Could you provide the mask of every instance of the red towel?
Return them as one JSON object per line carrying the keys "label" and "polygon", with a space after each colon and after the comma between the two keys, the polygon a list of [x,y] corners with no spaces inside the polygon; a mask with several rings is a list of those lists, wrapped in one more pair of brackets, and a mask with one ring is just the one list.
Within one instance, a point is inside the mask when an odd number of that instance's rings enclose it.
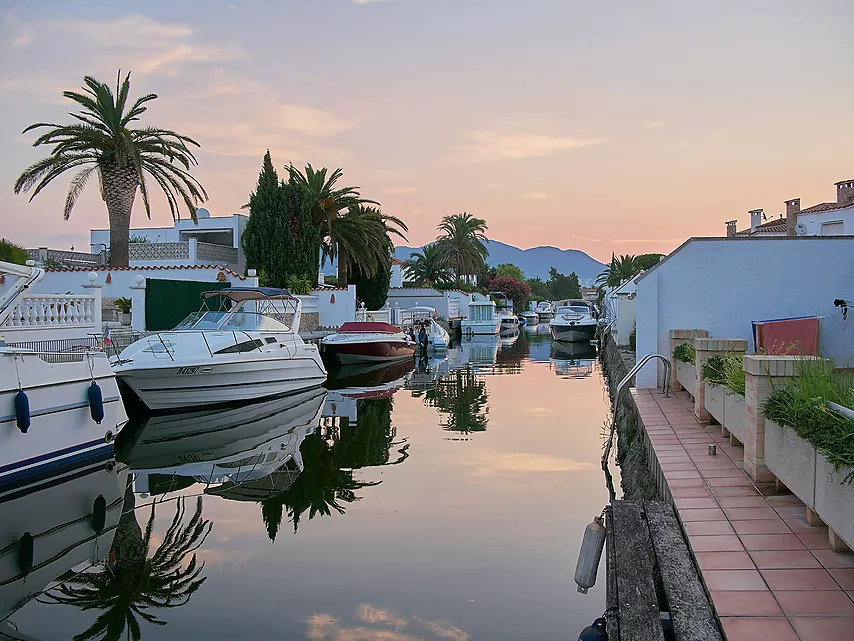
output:
{"label": "red towel", "polygon": [[819,352],[819,318],[805,318],[804,319],[773,321],[757,324],[757,352],[772,355],[806,355],[817,356]]}

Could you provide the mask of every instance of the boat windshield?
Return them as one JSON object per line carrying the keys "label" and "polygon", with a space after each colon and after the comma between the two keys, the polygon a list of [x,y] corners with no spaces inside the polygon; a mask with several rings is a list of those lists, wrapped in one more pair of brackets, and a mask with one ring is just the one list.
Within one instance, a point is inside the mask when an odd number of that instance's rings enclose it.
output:
{"label": "boat windshield", "polygon": [[173,330],[178,331],[203,331],[207,330],[224,331],[240,330],[245,331],[257,331],[290,332],[290,327],[280,320],[263,313],[240,310],[236,311],[218,311],[196,312],[192,313]]}

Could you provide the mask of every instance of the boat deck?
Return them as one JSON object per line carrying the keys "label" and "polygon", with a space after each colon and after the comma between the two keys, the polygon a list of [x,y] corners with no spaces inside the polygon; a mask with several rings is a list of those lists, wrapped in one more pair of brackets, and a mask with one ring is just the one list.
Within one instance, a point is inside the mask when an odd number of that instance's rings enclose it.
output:
{"label": "boat deck", "polygon": [[[772,485],[756,485],[743,470],[743,447],[730,445],[718,426],[703,425],[693,414],[693,401],[686,392],[678,392],[665,399],[658,390],[631,389],[633,397],[692,550],[728,641],[808,641],[854,639],[854,553],[836,553],[829,548],[827,527],[808,524],[805,506],[792,494],[778,494]],[[708,444],[716,443],[718,456],[708,456]]]}

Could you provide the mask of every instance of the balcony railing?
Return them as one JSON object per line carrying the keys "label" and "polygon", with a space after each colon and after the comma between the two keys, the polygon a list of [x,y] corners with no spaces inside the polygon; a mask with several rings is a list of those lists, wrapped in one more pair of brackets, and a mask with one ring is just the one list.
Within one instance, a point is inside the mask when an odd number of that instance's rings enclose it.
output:
{"label": "balcony railing", "polygon": [[19,329],[23,330],[61,328],[90,328],[100,333],[100,295],[52,294],[45,295],[25,294],[0,328],[4,331]]}
{"label": "balcony railing", "polygon": [[237,248],[221,245],[196,241],[196,263],[201,262],[208,262],[223,266],[236,265],[238,261],[238,252]]}
{"label": "balcony railing", "polygon": [[184,241],[182,242],[152,243],[130,243],[129,248],[129,261],[178,261],[183,260],[190,261],[190,241]]}

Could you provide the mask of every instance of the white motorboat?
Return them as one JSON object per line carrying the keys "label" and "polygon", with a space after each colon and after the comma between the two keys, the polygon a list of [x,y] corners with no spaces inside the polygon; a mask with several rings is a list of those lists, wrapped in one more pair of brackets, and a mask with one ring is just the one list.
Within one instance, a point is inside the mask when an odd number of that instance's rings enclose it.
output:
{"label": "white motorboat", "polygon": [[540,322],[549,322],[554,316],[554,311],[552,305],[547,301],[541,301],[537,306],[536,310]]}
{"label": "white motorboat", "polygon": [[539,315],[536,311],[530,310],[525,310],[520,315],[526,322],[526,326],[536,326],[539,322]]}
{"label": "white motorboat", "polygon": [[425,329],[428,350],[443,351],[449,347],[450,337],[448,333],[438,321],[438,314],[436,308],[424,306],[416,306],[406,310],[402,310],[400,314],[400,321],[401,327],[406,333],[411,329],[418,340],[421,327]]}
{"label": "white motorboat", "polygon": [[[127,418],[115,378],[105,354],[89,348],[66,352],[8,346],[3,340],[4,325],[24,298],[25,289],[42,278],[44,270],[0,262],[0,275],[4,276],[0,296],[0,498],[17,495],[21,488],[58,474],[91,466],[103,466],[114,457],[113,439],[126,423]],[[34,344],[54,338],[54,326],[47,322],[48,310],[40,310],[44,323],[43,328],[35,327],[28,335],[40,338],[28,343]],[[29,300],[27,305],[35,305],[37,301]]]}
{"label": "white motorboat", "polygon": [[498,316],[495,303],[490,299],[479,298],[475,295],[472,295],[472,299],[468,304],[468,316],[461,321],[461,331],[463,336],[474,335],[494,335],[499,333],[501,328],[501,318]]}
{"label": "white motorboat", "polygon": [[500,320],[500,330],[501,334],[508,333],[518,332],[519,328],[519,318],[513,312],[513,305],[504,292],[489,292],[490,296],[493,296],[499,300],[496,303],[496,312]]}
{"label": "white motorboat", "polygon": [[282,397],[216,410],[211,409],[151,416],[135,426],[135,441],[121,457],[135,473],[135,490],[139,493],[160,494],[200,482],[207,487],[228,483],[233,486],[265,478],[284,468],[298,473],[304,468],[298,447],[304,438],[319,427],[326,391],[321,387]]}
{"label": "white motorboat", "polygon": [[557,376],[564,378],[584,378],[592,374],[597,355],[595,346],[589,342],[556,342],[551,342],[549,355],[551,367]]}
{"label": "white motorboat", "polygon": [[333,356],[342,364],[389,362],[412,359],[415,352],[415,342],[398,327],[385,322],[345,322],[336,333],[325,337],[321,342],[324,355]]}
{"label": "white motorboat", "polygon": [[557,341],[578,342],[589,342],[595,338],[598,322],[595,309],[590,302],[582,300],[565,300],[557,302],[557,310],[550,324],[550,331],[553,339]]}
{"label": "white motorboat", "polygon": [[[293,393],[321,385],[327,376],[317,346],[306,343],[298,336],[302,302],[284,289],[239,287],[203,292],[203,310],[190,315],[172,331],[153,333],[127,347],[113,362],[113,370],[151,410],[175,409],[249,400]],[[221,301],[218,311],[209,311],[204,303],[217,298]]]}

